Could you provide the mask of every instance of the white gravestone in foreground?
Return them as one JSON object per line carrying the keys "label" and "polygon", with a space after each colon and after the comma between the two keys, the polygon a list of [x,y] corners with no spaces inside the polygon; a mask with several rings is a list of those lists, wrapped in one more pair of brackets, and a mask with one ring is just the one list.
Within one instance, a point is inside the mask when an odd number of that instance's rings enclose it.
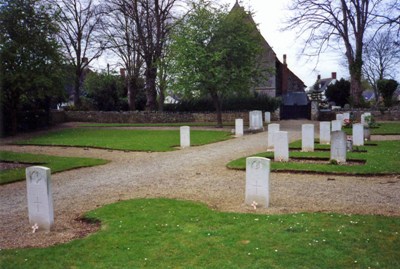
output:
{"label": "white gravestone in foreground", "polygon": [[240,137],[243,136],[244,132],[243,131],[243,119],[235,119],[235,135],[236,137]]}
{"label": "white gravestone in foreground", "polygon": [[330,160],[334,160],[340,163],[344,163],[346,162],[347,144],[347,136],[345,132],[341,131],[335,131],[331,133],[331,143],[330,156]]}
{"label": "white gravestone in foreground", "polygon": [[251,205],[255,202],[262,207],[269,207],[270,177],[270,160],[266,158],[258,157],[248,157],[246,160],[246,179],[245,198],[245,202],[247,205]]}
{"label": "white gravestone in foreground", "polygon": [[339,120],[333,120],[332,123],[332,132],[336,131],[340,131],[342,127],[342,122]]}
{"label": "white gravestone in foreground", "polygon": [[181,127],[180,128],[180,144],[181,148],[190,147],[190,127],[188,126],[183,126]]}
{"label": "white gravestone in foreground", "polygon": [[37,225],[39,230],[44,230],[49,232],[51,228],[54,223],[54,215],[52,194],[51,183],[51,174],[50,169],[46,167],[37,166],[34,166],[26,168],[27,196],[28,205],[29,223],[32,225]]}
{"label": "white gravestone in foreground", "polygon": [[352,131],[353,146],[363,146],[364,144],[364,128],[363,124],[353,124]]}
{"label": "white gravestone in foreground", "polygon": [[275,124],[275,123],[273,124],[268,124],[268,136],[267,147],[267,151],[272,151],[274,150],[274,146],[273,133],[279,131],[280,129],[280,124]]}
{"label": "white gravestone in foreground", "polygon": [[330,125],[332,124],[328,121],[322,121],[324,122],[320,122],[320,136],[319,141],[320,139],[320,144],[330,144],[330,134],[331,130]]}
{"label": "white gravestone in foreground", "polygon": [[284,131],[273,132],[274,152],[274,161],[285,162],[289,161],[289,156],[288,137],[288,132]]}
{"label": "white gravestone in foreground", "polygon": [[314,150],[314,124],[302,124],[302,151],[305,152],[313,152]]}
{"label": "white gravestone in foreground", "polygon": [[271,121],[271,113],[269,112],[265,112],[265,123],[269,124]]}
{"label": "white gravestone in foreground", "polygon": [[263,129],[262,111],[256,110],[254,111],[250,111],[249,114],[249,129],[252,130],[256,130]]}

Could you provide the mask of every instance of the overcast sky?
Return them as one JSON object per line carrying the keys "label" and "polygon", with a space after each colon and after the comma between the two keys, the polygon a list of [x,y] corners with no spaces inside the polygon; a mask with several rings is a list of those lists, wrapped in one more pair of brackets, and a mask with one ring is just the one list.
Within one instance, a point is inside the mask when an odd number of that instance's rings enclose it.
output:
{"label": "overcast sky", "polygon": [[[348,70],[343,66],[344,56],[337,53],[323,53],[320,56],[318,65],[315,61],[307,61],[308,58],[301,55],[300,52],[303,44],[300,40],[296,40],[296,32],[281,32],[280,30],[288,13],[287,6],[291,0],[243,0],[238,2],[244,7],[246,11],[251,11],[255,14],[253,17],[262,35],[273,49],[280,61],[282,62],[283,54],[287,54],[287,62],[289,69],[293,72],[309,87],[315,83],[318,73],[324,78],[330,77],[332,72],[337,72],[338,79],[343,78],[349,79]],[[106,63],[109,62],[111,70],[119,70],[115,58],[108,57],[104,54],[98,62],[94,62],[92,66],[97,69],[106,69]],[[237,0],[215,0],[218,4],[227,4],[231,9]]]}
{"label": "overcast sky", "polygon": [[[288,13],[287,6],[291,0],[244,0],[238,2],[244,7],[247,12],[249,10],[255,13],[253,17],[262,35],[273,49],[280,61],[282,62],[283,54],[287,54],[287,63],[289,68],[309,87],[313,85],[319,73],[322,78],[330,77],[332,72],[336,72],[339,79],[342,77],[348,79],[349,75],[344,65],[343,67],[344,56],[334,52],[324,53],[320,56],[318,64],[315,59],[307,62],[308,58],[300,55],[303,44],[301,40],[296,40],[296,32],[283,32],[279,30],[284,26],[283,22],[287,17]],[[236,0],[220,0],[221,3],[226,3],[231,7],[235,4]]]}

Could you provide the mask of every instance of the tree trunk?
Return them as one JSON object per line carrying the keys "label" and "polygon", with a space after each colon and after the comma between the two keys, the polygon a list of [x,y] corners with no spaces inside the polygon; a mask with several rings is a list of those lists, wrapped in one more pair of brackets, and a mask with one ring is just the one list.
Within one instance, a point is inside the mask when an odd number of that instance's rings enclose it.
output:
{"label": "tree trunk", "polygon": [[11,123],[10,130],[10,135],[16,135],[17,133],[18,120],[17,115],[17,110],[16,108],[12,108],[10,112],[10,125]]}
{"label": "tree trunk", "polygon": [[74,106],[76,107],[80,107],[81,103],[80,96],[80,87],[81,81],[80,77],[81,75],[79,71],[80,70],[77,70],[75,75],[74,90]]}
{"label": "tree trunk", "polygon": [[164,95],[165,90],[160,88],[158,99],[158,109],[161,113],[163,110],[165,98],[165,93]]}
{"label": "tree trunk", "polygon": [[222,108],[221,101],[217,93],[211,93],[211,95],[214,105],[215,108],[217,113],[217,128],[221,128],[223,127],[222,118]]}
{"label": "tree trunk", "polygon": [[156,83],[157,73],[157,68],[153,67],[152,68],[148,68],[145,73],[146,73],[146,100],[147,98],[146,105],[146,110],[149,111],[155,111],[157,107],[157,99]]}
{"label": "tree trunk", "polygon": [[350,92],[352,100],[352,106],[359,106],[361,101],[363,88],[362,89],[361,74],[362,70],[362,66],[363,65],[358,62],[356,62],[351,65],[350,66],[350,73],[351,79],[350,81],[351,85]]}
{"label": "tree trunk", "polygon": [[127,84],[126,82],[127,88],[127,96],[129,108],[130,111],[135,111],[136,109],[135,101],[136,97],[136,87],[133,87],[132,84],[132,80],[131,76],[129,76],[125,79],[127,79]]}

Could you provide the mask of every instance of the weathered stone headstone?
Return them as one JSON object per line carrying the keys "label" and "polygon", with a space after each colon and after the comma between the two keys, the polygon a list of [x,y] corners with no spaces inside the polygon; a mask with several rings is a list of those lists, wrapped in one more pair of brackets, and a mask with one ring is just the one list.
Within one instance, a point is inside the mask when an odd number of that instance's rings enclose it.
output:
{"label": "weathered stone headstone", "polygon": [[256,110],[249,112],[249,129],[252,130],[256,130],[263,129],[262,111]]}
{"label": "weathered stone headstone", "polygon": [[313,152],[314,150],[314,124],[302,124],[302,151],[305,152]]}
{"label": "weathered stone headstone", "polygon": [[334,120],[330,123],[332,123],[332,132],[336,131],[340,131],[342,127],[342,123],[341,120]]}
{"label": "weathered stone headstone", "polygon": [[335,131],[331,133],[331,143],[330,156],[330,160],[334,160],[340,163],[344,163],[346,162],[347,144],[347,136],[345,132],[341,131]]}
{"label": "weathered stone headstone", "polygon": [[245,198],[245,202],[247,205],[251,205],[255,202],[262,207],[269,207],[270,177],[270,160],[266,158],[258,157],[248,157],[246,160],[246,179]]}
{"label": "weathered stone headstone", "polygon": [[271,113],[269,112],[265,112],[265,123],[269,124],[271,121]]}
{"label": "weathered stone headstone", "polygon": [[320,144],[330,144],[330,138],[331,126],[331,122],[327,121],[323,121],[325,122],[320,122]]}
{"label": "weathered stone headstone", "polygon": [[235,119],[235,135],[236,137],[240,137],[243,136],[243,119]]}
{"label": "weathered stone headstone", "polygon": [[183,126],[181,127],[180,128],[180,144],[181,148],[190,147],[190,127],[188,126]]}
{"label": "weathered stone headstone", "polygon": [[274,161],[285,162],[289,161],[288,132],[284,131],[278,131],[273,133],[274,149]]}
{"label": "weathered stone headstone", "polygon": [[275,124],[268,124],[268,136],[267,147],[267,151],[273,151],[274,149],[273,133],[279,131],[280,129],[280,124],[279,124],[273,123]]}
{"label": "weathered stone headstone", "polygon": [[49,168],[40,166],[34,166],[26,168],[27,196],[28,205],[29,223],[32,225],[37,225],[39,230],[44,230],[49,232],[51,228],[54,223],[54,214],[52,193],[51,184],[51,172]]}
{"label": "weathered stone headstone", "polygon": [[352,131],[353,145],[356,146],[363,146],[364,144],[364,128],[363,124],[353,124]]}

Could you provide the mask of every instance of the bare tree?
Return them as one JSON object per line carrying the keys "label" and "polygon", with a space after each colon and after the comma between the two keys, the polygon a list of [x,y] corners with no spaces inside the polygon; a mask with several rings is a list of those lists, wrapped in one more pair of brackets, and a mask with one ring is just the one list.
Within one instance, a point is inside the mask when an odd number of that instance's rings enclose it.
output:
{"label": "bare tree", "polygon": [[311,49],[313,55],[318,55],[334,43],[344,46],[345,50],[344,53],[347,60],[350,75],[351,85],[351,95],[355,105],[360,103],[362,88],[362,74],[364,37],[367,32],[378,19],[378,14],[383,14],[381,10],[384,7],[383,0],[339,0],[335,1],[327,0],[293,0],[292,4],[289,8],[293,14],[288,20],[287,29],[299,29],[298,36],[306,36],[305,45],[305,49]]}
{"label": "bare tree", "polygon": [[176,1],[177,0],[134,0],[130,1],[136,24],[140,49],[143,58],[145,63],[145,75],[146,83],[145,87],[147,100],[146,105],[146,110],[156,110],[157,106],[157,78],[158,68],[166,42],[166,39],[169,32],[172,19],[172,9]]}
{"label": "bare tree", "polygon": [[136,108],[135,103],[136,95],[140,86],[140,80],[143,61],[139,49],[139,43],[136,24],[134,14],[132,13],[133,9],[131,7],[132,1],[128,0],[112,0],[106,4],[106,8],[108,15],[104,20],[102,30],[106,41],[107,39],[107,48],[111,50],[122,62],[123,66],[126,71],[125,75],[125,79],[127,90],[129,109],[134,111]]}
{"label": "bare tree", "polygon": [[363,72],[364,76],[368,81],[371,85],[374,91],[376,101],[378,101],[379,93],[377,86],[377,81],[386,78],[393,78],[393,74],[398,73],[398,68],[400,64],[400,46],[396,42],[395,33],[389,30],[388,31],[382,32],[372,37],[370,41],[366,43],[364,56]]}
{"label": "bare tree", "polygon": [[55,9],[56,14],[58,14],[58,21],[60,29],[59,37],[64,46],[67,56],[69,59],[75,70],[74,91],[74,103],[77,107],[81,104],[80,97],[82,84],[86,70],[91,62],[101,56],[104,49],[103,43],[97,39],[97,36],[100,25],[101,18],[103,14],[95,0],[49,0]]}

